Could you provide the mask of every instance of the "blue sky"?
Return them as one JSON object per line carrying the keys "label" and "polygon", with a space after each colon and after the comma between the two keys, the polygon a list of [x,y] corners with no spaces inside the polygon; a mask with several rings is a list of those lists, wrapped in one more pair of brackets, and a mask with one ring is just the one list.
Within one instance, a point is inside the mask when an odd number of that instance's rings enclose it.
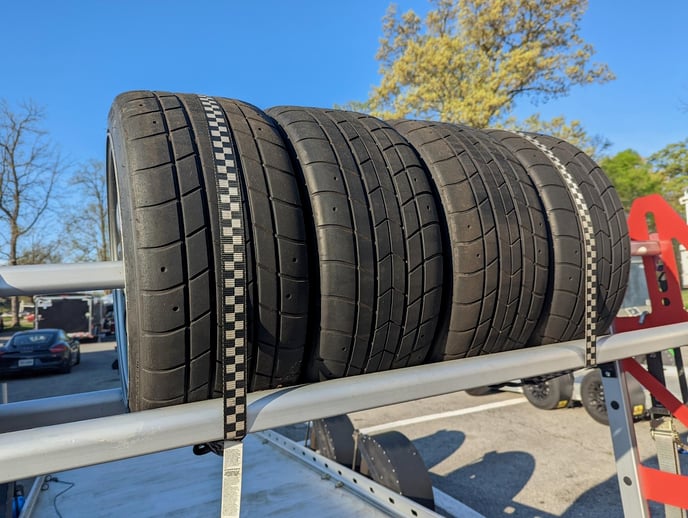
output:
{"label": "blue sky", "polygon": [[[24,0],[3,3],[0,48],[4,49],[0,86],[0,96],[11,103],[30,98],[47,108],[45,127],[66,156],[76,162],[103,158],[108,109],[116,94],[136,88],[208,94],[242,99],[263,108],[283,104],[327,107],[352,100],[363,100],[378,79],[375,57],[387,0],[351,0],[344,2],[292,0],[238,1],[182,0],[41,1]],[[631,147],[645,155],[688,136],[688,113],[681,103],[688,103],[688,38],[684,29],[688,14],[688,1],[673,0],[657,3],[635,0],[592,1],[583,23],[582,36],[597,48],[596,59],[607,63],[618,77],[615,82],[575,89],[569,97],[535,107],[523,100],[516,114],[524,117],[537,110],[547,117],[559,115],[581,120],[590,133],[602,135],[612,141],[611,153]],[[404,0],[397,2],[401,10],[412,8],[421,14],[429,8],[426,0]]]}

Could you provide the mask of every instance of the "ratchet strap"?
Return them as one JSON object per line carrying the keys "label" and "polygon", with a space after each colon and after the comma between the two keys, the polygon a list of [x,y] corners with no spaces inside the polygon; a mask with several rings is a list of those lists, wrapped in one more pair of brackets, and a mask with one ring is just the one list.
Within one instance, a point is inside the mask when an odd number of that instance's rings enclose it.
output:
{"label": "ratchet strap", "polygon": [[244,222],[242,206],[241,182],[237,159],[229,125],[222,109],[214,98],[199,95],[206,116],[214,160],[220,235],[220,262],[218,272],[222,297],[221,312],[218,316],[221,332],[221,343],[223,363],[223,400],[224,436],[221,516],[235,518],[240,517],[243,456],[243,439],[246,434],[246,262]]}

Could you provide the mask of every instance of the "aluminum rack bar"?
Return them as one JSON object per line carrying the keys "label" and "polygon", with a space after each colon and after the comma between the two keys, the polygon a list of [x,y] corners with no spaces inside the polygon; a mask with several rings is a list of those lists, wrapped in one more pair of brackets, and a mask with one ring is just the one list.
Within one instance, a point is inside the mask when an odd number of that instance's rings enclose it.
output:
{"label": "aluminum rack bar", "polygon": [[123,414],[126,410],[121,389],[109,389],[65,396],[50,397],[11,403],[0,405],[0,433],[22,430],[114,415]]}
{"label": "aluminum rack bar", "polygon": [[123,263],[119,261],[104,262],[8,266],[0,267],[0,297],[20,295],[67,293],[106,289],[124,288],[124,276]]}
{"label": "aluminum rack bar", "polygon": [[[452,392],[565,370],[582,368],[585,363],[585,341],[568,342],[341,379],[300,386],[248,394],[247,425],[249,433],[314,419],[384,406]],[[7,433],[0,436],[0,482],[8,481],[217,440],[223,438],[222,419],[222,400],[216,399],[171,407]],[[598,361],[607,362],[688,344],[688,322],[661,327],[624,333],[601,338],[598,345]]]}

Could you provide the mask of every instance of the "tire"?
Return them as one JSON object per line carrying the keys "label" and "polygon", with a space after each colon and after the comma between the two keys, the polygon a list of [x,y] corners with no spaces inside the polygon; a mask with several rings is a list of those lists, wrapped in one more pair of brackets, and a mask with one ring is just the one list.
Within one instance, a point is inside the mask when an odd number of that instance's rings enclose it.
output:
{"label": "tire", "polygon": [[593,369],[584,376],[581,382],[580,390],[581,394],[581,402],[586,411],[592,419],[601,424],[608,425],[609,423],[601,375],[599,369]]}
{"label": "tire", "polygon": [[[531,340],[532,346],[582,338],[585,330],[585,261],[584,236],[577,214],[576,206],[566,183],[545,153],[520,135],[502,130],[488,130],[489,135],[499,141],[513,152],[522,163],[533,180],[548,216],[550,230],[553,262],[550,279],[550,287],[544,311]],[[596,333],[601,334],[607,331],[621,304],[627,282],[630,265],[630,243],[623,209],[615,190],[608,179],[591,158],[569,144],[556,138],[532,134],[534,138],[544,145],[561,161],[580,188],[591,216],[597,251],[597,308]]]}
{"label": "tire", "polygon": [[68,360],[65,365],[60,368],[59,371],[62,374],[68,374],[71,372],[72,368],[72,359],[71,354]]}
{"label": "tire", "polygon": [[524,384],[523,389],[524,395],[529,402],[537,408],[545,410],[552,410],[567,407],[572,398],[574,378],[572,372],[543,382],[532,384]]}
{"label": "tire", "polygon": [[549,228],[551,265],[549,272],[549,286],[542,312],[529,341],[529,345],[540,345],[570,340],[583,336],[585,321],[585,301],[582,295],[585,291],[583,235],[578,219],[575,206],[564,180],[551,162],[543,152],[520,135],[502,130],[487,130],[488,134],[511,151],[522,164],[532,180],[547,216],[547,224]]}
{"label": "tire", "polygon": [[[224,314],[223,282],[220,257],[221,233],[214,156],[207,117],[199,96],[144,92],[126,92],[115,99],[109,117],[107,148],[108,191],[113,259],[124,260],[126,299],[126,333],[117,332],[118,347],[124,347],[128,368],[128,400],[131,411],[202,400],[219,395],[223,336],[219,316]],[[252,106],[229,100],[215,99],[229,127],[233,152],[243,185],[242,199],[246,237],[247,378],[249,390],[297,382],[304,345],[308,302],[307,263],[299,196],[289,157],[280,136],[270,119]],[[257,329],[276,334],[267,340]],[[272,192],[279,185],[279,193]]]}
{"label": "tire", "polygon": [[[601,424],[605,425],[609,425],[609,421],[603,387],[601,374],[599,369],[593,369],[586,374],[583,378],[580,386],[581,402],[586,411],[592,419]],[[644,415],[646,408],[645,393],[641,384],[633,378],[628,377],[627,386],[634,417],[638,418]]]}
{"label": "tire", "polygon": [[493,388],[490,386],[480,386],[482,387],[477,387],[470,389],[465,390],[466,394],[476,397],[490,394],[494,392]]}
{"label": "tire", "polygon": [[430,171],[444,213],[443,228],[446,249],[452,251],[446,257],[445,271],[453,273],[446,281],[444,311],[431,359],[437,361],[468,357],[524,347],[537,321],[546,290],[548,256],[547,237],[543,213],[533,187],[519,163],[495,142],[476,130],[456,125],[416,121],[398,121],[391,123],[416,149]]}
{"label": "tire", "polygon": [[319,279],[318,286],[313,281],[310,335],[306,381],[315,381],[380,371],[422,363],[428,354],[438,319],[442,285],[442,248],[437,211],[425,171],[413,150],[390,126],[370,116],[345,111],[290,107],[276,107],[267,111],[281,127],[299,170],[305,198],[311,200],[306,215],[311,236],[312,280]]}
{"label": "tire", "polygon": [[241,161],[247,201],[243,206],[247,229],[248,273],[247,289],[249,305],[254,311],[249,315],[248,340],[252,347],[249,351],[249,371],[253,373],[249,385],[249,390],[261,390],[291,385],[300,379],[304,355],[309,305],[309,286],[308,257],[303,213],[299,189],[290,157],[278,129],[272,120],[255,107],[236,101],[218,98],[219,105],[223,108],[235,139],[237,150]]}
{"label": "tire", "polygon": [[547,146],[552,153],[563,163],[581,189],[590,213],[594,229],[597,254],[597,334],[603,334],[607,332],[620,307],[625,294],[630,268],[630,240],[625,213],[619,197],[610,180],[592,158],[568,142],[549,136],[532,134],[537,140]]}
{"label": "tire", "polygon": [[75,365],[79,365],[81,362],[81,356],[80,349],[77,353],[77,357]]}

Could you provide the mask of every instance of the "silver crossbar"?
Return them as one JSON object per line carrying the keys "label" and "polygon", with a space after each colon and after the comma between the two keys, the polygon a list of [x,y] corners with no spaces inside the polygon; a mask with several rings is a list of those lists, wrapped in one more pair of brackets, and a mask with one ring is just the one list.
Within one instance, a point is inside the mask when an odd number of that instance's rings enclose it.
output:
{"label": "silver crossbar", "polygon": [[8,266],[0,267],[0,296],[5,297],[17,295],[27,295],[65,293],[110,289],[124,288],[124,270],[122,261],[104,262]]}
{"label": "silver crossbar", "polygon": [[[584,339],[531,348],[328,381],[307,385],[248,394],[247,426],[250,433],[314,419],[384,406],[564,370],[582,368],[585,364],[585,344]],[[222,439],[222,400],[217,399],[170,407],[6,433],[0,437],[0,482],[7,481],[201,443]],[[597,360],[602,363],[688,344],[688,322],[661,327],[624,333],[600,338]],[[0,421],[13,417],[0,409]]]}

